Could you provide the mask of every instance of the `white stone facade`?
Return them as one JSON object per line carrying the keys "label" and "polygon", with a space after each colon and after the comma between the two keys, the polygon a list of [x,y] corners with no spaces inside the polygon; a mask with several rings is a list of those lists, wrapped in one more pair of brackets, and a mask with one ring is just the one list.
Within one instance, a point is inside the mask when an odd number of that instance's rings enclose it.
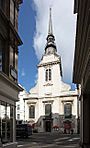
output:
{"label": "white stone facade", "polygon": [[[51,110],[52,114],[51,121],[51,129],[53,132],[55,126],[59,127],[60,132],[61,131],[64,131],[64,122],[65,120],[69,120],[71,122],[72,126],[73,129],[76,134],[77,130],[77,90],[73,91],[69,90],[71,89],[69,85],[63,82],[60,73],[60,65],[59,56],[55,55],[51,54],[53,55],[44,55],[38,66],[38,78],[36,86],[29,91],[31,92],[28,93],[24,91],[20,93],[19,97],[21,102],[18,102],[17,105],[20,104],[21,109],[19,110],[17,110],[17,114],[20,114],[20,119],[27,121],[32,124],[33,123],[37,123],[37,126],[38,132],[44,132],[46,131],[45,126],[45,122],[47,122],[43,120],[47,120],[48,122],[48,119],[45,119],[45,105],[47,104],[51,104]],[[68,119],[69,118],[65,118],[64,113],[64,106],[66,103],[70,103],[72,107],[72,117]],[[45,81],[45,71],[47,67],[51,68],[51,80],[49,81]],[[35,117],[33,118],[29,118],[29,106],[30,106],[33,105],[35,106]],[[25,103],[24,101],[25,99]]]}
{"label": "white stone facade", "polygon": [[[64,91],[66,90],[60,91],[60,96],[59,96],[56,94],[55,93],[52,97],[51,92],[50,95],[46,95],[44,94],[39,98],[37,93],[35,95],[35,90],[37,91],[37,87],[34,88],[36,89],[33,88],[30,93],[26,93],[25,91],[21,92],[19,96],[20,98],[20,102],[17,102],[17,106],[20,105],[20,109],[19,111],[18,109],[16,114],[20,114],[20,120],[27,121],[31,124],[36,123],[37,123],[38,132],[45,132],[44,117],[45,119],[45,105],[47,104],[51,104],[52,108],[51,110],[52,114],[52,126],[51,130],[53,131],[54,129],[53,127],[55,126],[59,127],[60,132],[61,131],[64,131],[64,124],[63,124],[65,120],[71,120],[73,128],[75,133],[77,133],[77,90],[73,91],[67,90],[68,91]],[[67,119],[67,118],[65,119],[64,112],[64,104],[67,103],[71,103],[72,107],[72,118]],[[29,118],[29,106],[30,106],[33,105],[35,106],[35,118]],[[23,99],[25,99],[25,103],[24,101]]]}
{"label": "white stone facade", "polygon": [[[31,124],[35,123],[35,127],[33,128],[37,128],[38,132],[44,132],[58,130],[61,132],[70,132],[72,128],[76,134],[77,132],[77,116],[78,118],[77,111],[77,90],[73,91],[71,91],[71,89],[70,85],[67,84],[62,81],[62,73],[61,62],[61,58],[57,53],[56,44],[55,46],[54,40],[55,40],[53,35],[52,32],[51,16],[50,14],[49,31],[47,38],[47,43],[45,48],[45,52],[39,64],[38,65],[38,77],[36,86],[34,88],[30,89],[30,92],[28,93],[24,91],[20,93],[19,98],[20,98],[20,102],[17,103],[21,105],[20,114],[20,119],[27,121]],[[33,113],[32,112],[33,116],[31,115],[30,114],[31,110],[30,109],[31,106],[35,108],[34,109],[35,114]],[[17,115],[19,112],[20,111],[17,111]]]}

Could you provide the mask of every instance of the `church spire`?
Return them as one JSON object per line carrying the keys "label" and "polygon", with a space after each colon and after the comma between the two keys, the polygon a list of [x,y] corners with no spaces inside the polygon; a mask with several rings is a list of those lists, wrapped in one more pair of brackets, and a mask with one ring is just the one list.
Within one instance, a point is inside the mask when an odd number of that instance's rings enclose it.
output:
{"label": "church spire", "polygon": [[50,7],[49,17],[49,21],[48,34],[46,40],[47,38],[47,41],[45,49],[45,54],[52,54],[53,52],[53,54],[57,52],[56,45],[54,41],[55,41],[55,38],[53,34],[52,21],[52,15],[51,14],[52,12]]}
{"label": "church spire", "polygon": [[50,12],[49,19],[49,23],[48,34],[53,34],[52,21],[51,13],[51,9],[50,7]]}

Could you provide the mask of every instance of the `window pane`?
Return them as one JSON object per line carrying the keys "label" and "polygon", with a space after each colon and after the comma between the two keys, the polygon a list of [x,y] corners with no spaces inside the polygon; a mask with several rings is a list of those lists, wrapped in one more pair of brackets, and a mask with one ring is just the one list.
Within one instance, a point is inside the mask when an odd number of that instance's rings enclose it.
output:
{"label": "window pane", "polygon": [[0,71],[2,71],[3,61],[3,45],[4,43],[1,37],[0,39]]}
{"label": "window pane", "polygon": [[3,11],[5,8],[5,1],[4,0],[0,0],[0,7]]}
{"label": "window pane", "polygon": [[18,11],[16,7],[15,9],[15,26],[16,32],[18,29]]}
{"label": "window pane", "polygon": [[49,69],[49,80],[51,80],[51,69]]}
{"label": "window pane", "polygon": [[66,118],[71,118],[72,111],[72,107],[71,104],[67,103],[69,104],[65,104],[64,107],[64,114]]}
{"label": "window pane", "polygon": [[45,80],[48,81],[48,68],[46,71]]}
{"label": "window pane", "polygon": [[13,56],[14,52],[13,54],[13,49],[10,45],[10,65],[13,66]]}
{"label": "window pane", "polygon": [[29,118],[35,118],[35,105],[34,107],[33,105],[29,107]]}
{"label": "window pane", "polygon": [[11,126],[10,117],[10,105],[5,103],[6,102],[0,102],[0,134],[2,138],[3,143],[4,141],[9,142],[11,141],[10,137],[11,139],[10,133],[11,135],[10,129],[12,125]]}
{"label": "window pane", "polygon": [[17,72],[18,68],[18,55],[19,54],[15,53],[15,69]]}
{"label": "window pane", "polygon": [[17,110],[20,110],[20,105],[17,105]]}
{"label": "window pane", "polygon": [[45,107],[45,115],[48,116],[51,114],[51,104],[46,104]]}
{"label": "window pane", "polygon": [[10,20],[13,25],[14,25],[14,1],[12,0],[10,0]]}
{"label": "window pane", "polygon": [[0,50],[0,71],[2,71],[2,50]]}
{"label": "window pane", "polygon": [[20,114],[17,114],[17,119],[20,120]]}

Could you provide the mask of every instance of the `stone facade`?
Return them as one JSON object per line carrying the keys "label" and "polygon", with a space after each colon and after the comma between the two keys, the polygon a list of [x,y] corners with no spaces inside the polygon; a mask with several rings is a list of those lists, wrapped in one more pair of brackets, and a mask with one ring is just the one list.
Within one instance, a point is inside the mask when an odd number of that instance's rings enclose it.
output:
{"label": "stone facade", "polygon": [[[49,96],[45,95],[45,96],[39,98],[38,96],[39,95],[32,92],[26,94],[26,91],[24,91],[19,94],[20,102],[17,102],[17,107],[20,106],[20,108],[21,109],[17,110],[17,117],[19,113],[20,114],[20,118],[17,120],[21,120],[26,121],[32,125],[35,124],[35,128],[37,128],[38,132],[42,132],[51,131],[59,130],[60,132],[64,132],[65,127],[66,128],[68,133],[73,127],[74,132],[77,133],[77,98],[77,90],[73,91],[68,90],[64,90],[64,92],[62,91],[60,91],[60,95],[58,97],[56,93],[53,95],[50,94]],[[70,110],[72,110],[68,117],[65,114],[65,106],[66,104],[70,104],[72,109]],[[46,115],[45,111],[45,107],[46,105],[50,105],[51,107],[51,111],[49,115]],[[34,117],[30,117],[30,107],[33,106],[35,107],[35,113]],[[47,123],[45,122],[49,122],[51,125],[50,124],[49,129],[46,129]],[[70,125],[70,130],[69,128]],[[68,110],[67,112],[69,112]]]}
{"label": "stone facade", "polygon": [[90,146],[90,118],[89,113],[90,113],[89,109],[90,103],[90,1],[88,0],[79,1],[75,0],[75,3],[74,12],[77,13],[77,26],[76,33],[75,50],[74,62],[73,75],[73,82],[77,84],[77,85],[81,85],[80,106],[81,104],[80,123],[80,141],[81,147],[85,148],[89,148]]}
{"label": "stone facade", "polygon": [[22,42],[18,34],[18,20],[19,4],[23,3],[22,2],[21,0],[13,1],[15,0],[11,0],[3,1],[5,0],[0,0],[0,147],[11,148],[15,148],[17,144],[15,141],[16,141],[16,132],[15,127],[16,121],[16,101],[18,101],[18,93],[23,90],[18,84],[17,80],[18,78],[18,64],[17,66],[18,60],[18,46],[22,44]]}
{"label": "stone facade", "polygon": [[[55,42],[55,38],[53,34],[52,28],[51,9],[50,10],[49,30],[48,32],[47,41],[44,54],[41,60],[38,65],[38,76],[37,83],[34,88],[31,88],[29,93],[25,92],[25,90],[21,92],[19,96],[22,101],[21,109],[23,112],[21,113],[18,109],[17,114],[20,114],[20,119],[26,121],[31,124],[40,132],[54,131],[57,130],[61,132],[65,132],[69,133],[72,128],[74,132],[77,133],[77,99],[78,93],[77,95],[77,90],[73,91],[71,89],[70,85],[67,84],[63,82],[62,77],[62,72],[61,57],[57,54],[57,50]],[[20,105],[19,101],[17,105]]]}

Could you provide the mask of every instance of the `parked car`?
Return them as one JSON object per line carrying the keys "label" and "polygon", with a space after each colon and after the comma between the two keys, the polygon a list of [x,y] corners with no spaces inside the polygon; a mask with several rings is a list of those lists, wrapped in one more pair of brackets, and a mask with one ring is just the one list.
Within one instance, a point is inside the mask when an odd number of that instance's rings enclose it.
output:
{"label": "parked car", "polygon": [[29,124],[16,124],[16,137],[25,137],[28,138],[31,134],[32,136],[32,126]]}

